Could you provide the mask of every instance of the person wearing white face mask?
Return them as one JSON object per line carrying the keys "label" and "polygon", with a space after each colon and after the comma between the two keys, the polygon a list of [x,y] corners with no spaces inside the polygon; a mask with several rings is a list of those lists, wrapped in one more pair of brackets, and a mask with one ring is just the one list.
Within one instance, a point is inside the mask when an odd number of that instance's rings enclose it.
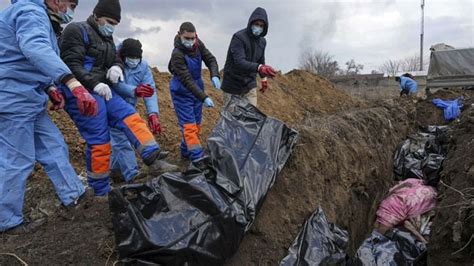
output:
{"label": "person wearing white face mask", "polygon": [[[142,45],[139,40],[129,38],[125,40],[119,45],[118,50],[119,57],[125,62],[124,81],[113,86],[114,91],[118,93],[125,101],[135,108],[138,98],[142,98],[145,104],[148,117],[148,125],[152,133],[156,135],[161,134],[162,130],[159,115],[159,110],[157,93],[155,84],[151,70],[147,62],[142,59],[143,50]],[[135,153],[126,135],[121,131],[114,128],[110,128],[110,132],[112,144],[112,150],[111,165],[112,175],[122,176],[126,182],[130,182],[139,175],[139,171]]]}
{"label": "person wearing white face mask", "polygon": [[257,107],[257,85],[256,81],[257,73],[261,76],[261,87],[260,91],[263,93],[269,88],[267,78],[272,78],[276,75],[276,71],[270,66],[265,64],[265,55],[266,41],[265,37],[268,31],[269,25],[267,14],[264,8],[257,7],[250,17],[246,28],[239,31],[233,35],[228,51],[227,57],[224,69],[224,77],[222,85],[222,89],[224,92],[224,101],[229,102],[233,94],[246,99],[253,105]]}
{"label": "person wearing white face mask", "polygon": [[117,56],[116,47],[113,40],[113,33],[121,18],[121,8],[119,0],[99,0],[91,16],[85,22],[71,23],[65,28],[60,45],[62,59],[77,77],[92,93],[98,104],[98,112],[96,117],[84,117],[78,113],[76,105],[70,100],[71,94],[63,90],[66,100],[66,110],[85,140],[87,145],[86,149],[87,177],[89,183],[97,196],[105,196],[111,190],[110,183],[110,161],[112,152],[110,134],[110,128],[115,128],[125,134],[129,142],[139,153],[144,163],[148,166],[149,175],[156,176],[163,172],[174,171],[178,169],[175,165],[170,164],[164,160],[168,153],[161,151],[160,147],[145,122],[131,105],[110,88],[124,80],[123,71],[125,67],[121,59]]}

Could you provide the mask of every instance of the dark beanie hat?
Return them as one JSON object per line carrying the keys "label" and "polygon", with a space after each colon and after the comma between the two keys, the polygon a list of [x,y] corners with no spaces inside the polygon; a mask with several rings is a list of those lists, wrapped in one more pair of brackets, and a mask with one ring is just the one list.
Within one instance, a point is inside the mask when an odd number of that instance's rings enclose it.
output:
{"label": "dark beanie hat", "polygon": [[196,32],[196,29],[194,25],[190,22],[185,22],[181,24],[179,31],[180,33],[187,32]]}
{"label": "dark beanie hat", "polygon": [[142,53],[143,53],[142,49],[142,45],[139,40],[129,38],[125,40],[124,40],[122,44],[122,48],[120,50],[120,55],[123,57],[142,57]]}
{"label": "dark beanie hat", "polygon": [[99,0],[97,4],[94,9],[93,13],[98,17],[108,17],[117,20],[119,23],[121,19],[121,8],[119,0]]}

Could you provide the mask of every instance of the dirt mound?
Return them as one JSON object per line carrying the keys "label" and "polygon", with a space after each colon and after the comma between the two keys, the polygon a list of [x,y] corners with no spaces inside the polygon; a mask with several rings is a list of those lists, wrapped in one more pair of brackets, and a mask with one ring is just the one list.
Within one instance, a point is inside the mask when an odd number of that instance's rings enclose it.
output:
{"label": "dirt mound", "polygon": [[432,243],[429,252],[429,264],[434,265],[460,264],[471,265],[474,257],[474,158],[474,108],[469,108],[463,115],[459,125],[454,128],[448,151],[448,156],[443,165],[444,169],[441,174],[441,178],[443,182],[439,185],[440,191],[440,198],[435,219]]}
{"label": "dirt mound", "polygon": [[469,106],[474,102],[474,93],[473,91],[457,89],[441,89],[428,96],[426,100],[420,101],[417,103],[416,110],[416,120],[418,126],[439,125],[445,125],[451,123],[444,120],[443,111],[435,106],[432,102],[433,99],[439,98],[443,100],[453,100],[459,97],[464,97],[465,108]]}

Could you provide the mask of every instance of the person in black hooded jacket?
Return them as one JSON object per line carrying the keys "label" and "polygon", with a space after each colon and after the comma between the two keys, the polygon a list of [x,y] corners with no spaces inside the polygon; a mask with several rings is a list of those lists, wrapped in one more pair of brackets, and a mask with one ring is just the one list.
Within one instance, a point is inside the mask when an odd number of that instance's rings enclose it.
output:
{"label": "person in black hooded jacket", "polygon": [[250,17],[246,28],[239,31],[233,35],[228,51],[227,57],[224,69],[224,77],[222,87],[224,94],[224,102],[229,101],[232,95],[238,95],[244,97],[253,105],[257,106],[257,88],[256,77],[258,72],[262,80],[262,86],[261,91],[263,92],[268,89],[267,77],[273,78],[276,74],[273,68],[265,64],[265,55],[266,41],[265,37],[268,31],[269,26],[267,14],[264,8],[257,7]]}

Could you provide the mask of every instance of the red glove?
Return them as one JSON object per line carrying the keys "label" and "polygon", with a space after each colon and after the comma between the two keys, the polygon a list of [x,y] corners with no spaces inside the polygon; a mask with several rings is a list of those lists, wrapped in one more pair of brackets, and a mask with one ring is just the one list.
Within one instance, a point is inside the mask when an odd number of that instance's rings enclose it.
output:
{"label": "red glove", "polygon": [[276,72],[271,66],[265,65],[260,65],[258,69],[258,72],[264,77],[268,77],[272,78],[276,76]]}
{"label": "red glove", "polygon": [[158,115],[159,114],[153,113],[149,115],[148,122],[149,128],[151,129],[152,133],[156,135],[157,134],[161,134],[162,132],[161,124],[159,119]]}
{"label": "red glove", "polygon": [[87,116],[96,116],[98,111],[98,106],[96,101],[94,97],[81,85],[82,86],[75,87],[72,91],[72,93],[77,100],[77,103],[79,111],[82,115]]}
{"label": "red glove", "polygon": [[268,81],[266,79],[262,79],[261,82],[261,87],[260,92],[265,93],[265,91],[269,88],[268,85]]}
{"label": "red glove", "polygon": [[135,91],[135,95],[138,97],[151,97],[154,93],[155,89],[149,85],[147,84],[140,84],[140,85],[136,87]]}
{"label": "red glove", "polygon": [[64,108],[65,104],[65,100],[63,95],[62,94],[57,88],[53,87],[52,87],[48,90],[48,94],[50,99],[53,104],[50,108],[50,110],[52,110],[56,111]]}

